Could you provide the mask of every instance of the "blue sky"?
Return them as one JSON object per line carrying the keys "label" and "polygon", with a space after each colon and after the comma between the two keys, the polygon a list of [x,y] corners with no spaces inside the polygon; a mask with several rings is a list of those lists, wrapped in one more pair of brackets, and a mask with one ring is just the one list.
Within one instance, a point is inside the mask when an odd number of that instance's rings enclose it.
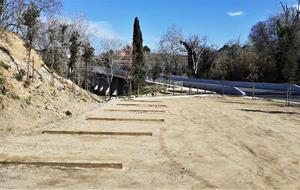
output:
{"label": "blue sky", "polygon": [[[184,35],[188,36],[192,34],[197,34],[201,36],[207,36],[210,43],[214,44],[220,47],[230,40],[240,38],[243,43],[248,39],[248,35],[252,26],[260,20],[264,20],[269,16],[279,12],[280,10],[280,0],[63,0],[64,11],[63,13],[65,17],[70,18],[79,13],[83,13],[92,26],[99,31],[97,34],[95,42],[99,43],[99,40],[109,38],[118,38],[124,43],[130,43],[132,37],[133,23],[135,16],[139,17],[144,39],[144,45],[149,45],[152,49],[156,48],[160,38],[167,28],[173,24],[182,29]],[[296,0],[285,0],[290,5],[296,4]]]}

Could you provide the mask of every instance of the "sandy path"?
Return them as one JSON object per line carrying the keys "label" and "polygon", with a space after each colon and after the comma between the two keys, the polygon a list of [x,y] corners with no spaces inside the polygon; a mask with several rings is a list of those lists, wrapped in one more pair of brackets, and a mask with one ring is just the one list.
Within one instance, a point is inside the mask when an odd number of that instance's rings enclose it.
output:
{"label": "sandy path", "polygon": [[[203,97],[201,98],[162,99],[157,103],[140,102],[137,104],[165,104],[168,108],[143,106],[118,106],[116,101],[110,103],[101,108],[86,114],[64,121],[39,128],[32,132],[8,139],[0,144],[0,160],[50,161],[69,162],[110,162],[122,162],[124,168],[120,170],[114,169],[78,169],[26,166],[0,166],[0,188],[26,188],[30,189],[39,188],[93,189],[97,188],[154,189],[160,188],[167,189],[197,189],[201,188],[242,189],[300,189],[300,116],[300,108],[287,108],[271,102],[246,100],[241,98],[229,98]],[[104,136],[56,135],[42,134],[42,130],[91,131],[140,132],[152,132],[153,136],[130,137],[124,136]],[[86,116],[130,118],[162,118],[167,120],[163,123],[153,122],[85,121]],[[106,109],[133,109],[147,109],[166,110],[166,113],[131,112],[107,112]]]}

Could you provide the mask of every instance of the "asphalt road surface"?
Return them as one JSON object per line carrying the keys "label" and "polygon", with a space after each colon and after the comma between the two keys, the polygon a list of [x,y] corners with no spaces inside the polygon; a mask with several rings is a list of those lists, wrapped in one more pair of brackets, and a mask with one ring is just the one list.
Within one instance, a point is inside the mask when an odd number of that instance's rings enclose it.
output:
{"label": "asphalt road surface", "polygon": [[[256,89],[255,92],[255,96],[258,97],[268,99],[285,100],[286,100],[286,91],[266,90],[268,89]],[[300,94],[292,93],[291,100],[293,102],[295,102],[300,103]],[[250,88],[239,88],[247,94],[247,96],[252,96],[252,89]]]}

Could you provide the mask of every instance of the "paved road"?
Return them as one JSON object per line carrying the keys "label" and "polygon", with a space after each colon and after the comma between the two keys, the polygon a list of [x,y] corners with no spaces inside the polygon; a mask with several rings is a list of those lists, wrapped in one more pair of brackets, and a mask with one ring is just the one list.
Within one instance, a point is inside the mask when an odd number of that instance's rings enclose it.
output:
{"label": "paved road", "polygon": [[[269,90],[263,89],[256,89],[255,92],[255,96],[257,97],[269,99],[284,100],[286,100],[286,92],[284,91]],[[292,97],[291,100],[292,102],[296,102],[300,103],[300,94],[292,93]],[[252,89],[250,88],[238,88],[245,92],[248,96],[252,96]]]}
{"label": "paved road", "polygon": [[[201,88],[205,87],[207,89],[212,89],[217,93],[218,93],[222,92],[222,88],[221,86],[217,84],[209,83],[208,80],[200,82],[201,81],[200,79],[198,83],[195,79],[194,81],[192,78],[190,82],[189,79],[187,79],[180,77],[173,77],[173,80],[180,82],[182,80],[184,81],[183,86],[186,87],[194,87],[196,86],[201,89]],[[258,97],[268,99],[282,100],[286,100],[286,90],[280,90],[260,89],[256,89],[255,92],[255,96]],[[298,93],[293,92],[292,95],[291,101],[294,102],[300,103],[300,95],[299,91]],[[246,93],[247,96],[252,96],[252,88],[245,88],[237,86],[236,85],[237,88]],[[231,89],[231,94],[233,89]]]}

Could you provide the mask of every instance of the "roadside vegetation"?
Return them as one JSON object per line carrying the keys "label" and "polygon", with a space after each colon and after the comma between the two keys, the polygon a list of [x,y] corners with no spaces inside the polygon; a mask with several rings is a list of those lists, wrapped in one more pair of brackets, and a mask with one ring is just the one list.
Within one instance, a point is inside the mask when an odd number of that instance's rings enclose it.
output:
{"label": "roadside vegetation", "polygon": [[[231,40],[221,48],[209,43],[207,37],[195,34],[185,37],[182,30],[175,25],[169,27],[162,36],[157,50],[151,50],[148,46],[143,44],[143,38],[139,19],[135,18],[133,30],[133,44],[123,45],[118,39],[108,40],[103,40],[100,45],[102,47],[100,53],[96,52],[91,39],[92,33],[87,29],[91,26],[81,13],[72,20],[62,18],[61,13],[63,8],[61,0],[2,0],[0,4],[0,22],[0,40],[5,41],[7,31],[15,33],[24,40],[28,53],[27,61],[28,67],[15,75],[16,79],[21,81],[25,75],[29,85],[29,76],[30,64],[32,60],[30,51],[34,50],[38,52],[53,75],[53,82],[55,73],[74,82],[81,87],[88,90],[92,90],[92,71],[94,67],[102,67],[111,72],[107,75],[108,84],[112,83],[113,69],[120,69],[129,72],[128,84],[133,91],[144,87],[146,75],[156,81],[162,74],[167,80],[172,75],[178,75],[191,77],[224,80],[260,82],[274,82],[299,83],[300,77],[300,50],[299,46],[300,34],[299,6],[290,6],[282,2],[282,9],[279,13],[275,13],[265,20],[259,22],[253,26],[249,34],[249,41],[245,43],[237,39]],[[5,63],[1,62],[1,66],[5,68]]]}

